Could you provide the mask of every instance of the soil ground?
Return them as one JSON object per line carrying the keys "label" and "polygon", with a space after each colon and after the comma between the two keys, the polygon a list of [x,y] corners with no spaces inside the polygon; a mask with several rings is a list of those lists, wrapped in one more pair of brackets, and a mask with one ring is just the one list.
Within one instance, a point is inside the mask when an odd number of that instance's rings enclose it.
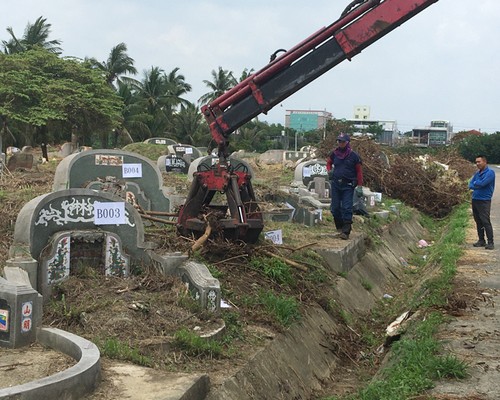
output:
{"label": "soil ground", "polygon": [[[144,271],[140,275],[124,279],[98,277],[85,267],[54,291],[54,304],[45,310],[44,325],[68,330],[105,346],[106,339],[115,338],[140,350],[142,363],[161,371],[192,372],[209,372],[214,384],[238,369],[261,346],[283,329],[260,305],[249,306],[253,294],[258,290],[271,290],[297,298],[302,305],[320,301],[334,278],[325,276],[323,282],[318,278],[323,272],[320,267],[308,272],[293,269],[295,284],[291,286],[275,282],[247,261],[252,257],[264,256],[263,250],[278,252],[272,244],[262,243],[257,246],[240,245],[236,246],[221,242],[210,242],[210,251],[200,254],[213,265],[223,288],[223,296],[231,302],[234,318],[231,344],[225,347],[221,355],[193,354],[178,346],[174,337],[179,328],[208,330],[218,326],[220,321],[198,310],[185,293],[184,286],[174,278],[159,276],[152,271]],[[472,370],[470,378],[460,383],[441,384],[425,398],[454,399],[497,399],[499,378],[479,381],[486,371],[499,373],[500,354],[495,353],[485,361],[485,349],[477,344],[498,343],[498,317],[494,307],[500,280],[496,273],[500,250],[490,251],[468,247],[461,261],[447,312],[455,319],[440,332],[443,340],[450,343],[451,349],[468,360]],[[37,171],[24,171],[2,176],[0,182],[1,205],[0,210],[0,267],[7,258],[17,213],[28,200],[40,194],[50,192],[53,179],[53,168],[41,165]],[[32,348],[11,350],[0,348],[1,387],[11,386],[50,375],[71,365],[73,360],[35,344]],[[328,387],[316,397],[351,393],[370,377],[382,360],[359,360],[363,344],[349,329],[337,338],[339,353],[345,362],[336,375],[335,386]],[[326,223],[311,232],[303,227],[285,227],[289,241],[283,246],[282,255],[307,262],[309,254],[293,251],[301,246],[315,242],[319,234],[329,234],[332,225]],[[152,225],[147,230],[148,240],[155,240],[160,248],[166,251],[189,249],[192,241],[182,241],[167,227]],[[102,383],[91,400],[116,400],[118,389],[111,378],[111,367],[118,362],[104,355]],[[500,208],[492,207],[494,229],[500,232]],[[274,198],[273,190],[268,186],[257,189],[263,197]],[[188,186],[182,178],[173,185],[182,190]],[[381,333],[390,321],[378,321]],[[467,243],[475,241],[474,231],[470,231]],[[282,178],[268,178],[276,186]],[[138,358],[134,353],[121,358]],[[464,323],[468,330],[464,333]]]}

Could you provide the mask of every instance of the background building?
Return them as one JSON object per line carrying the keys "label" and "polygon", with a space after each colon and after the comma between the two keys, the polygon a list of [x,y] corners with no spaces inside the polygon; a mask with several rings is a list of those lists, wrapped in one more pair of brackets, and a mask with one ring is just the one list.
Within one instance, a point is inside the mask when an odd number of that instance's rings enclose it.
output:
{"label": "background building", "polygon": [[450,143],[450,141],[453,135],[453,128],[449,121],[443,120],[432,120],[430,126],[413,128],[410,143],[422,147],[429,147],[442,146]]}
{"label": "background building", "polygon": [[332,113],[326,111],[316,110],[286,110],[285,119],[285,127],[293,129],[299,132],[306,132],[321,129],[319,130],[325,129],[327,120],[332,119]]}
{"label": "background building", "polygon": [[377,142],[392,146],[397,144],[399,132],[397,128],[397,122],[394,120],[379,120],[371,119],[370,114],[370,107],[365,105],[354,106],[353,119],[346,121],[352,123],[356,131],[353,135],[366,135],[370,130],[370,126],[375,125],[380,134],[377,137]]}

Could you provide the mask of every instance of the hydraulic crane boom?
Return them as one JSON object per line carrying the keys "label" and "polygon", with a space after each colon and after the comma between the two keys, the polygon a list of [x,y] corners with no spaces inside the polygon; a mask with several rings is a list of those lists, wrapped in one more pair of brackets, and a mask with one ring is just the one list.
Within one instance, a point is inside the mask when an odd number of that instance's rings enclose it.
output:
{"label": "hydraulic crane boom", "polygon": [[277,104],[288,97],[344,60],[351,58],[376,41],[438,0],[367,0],[332,24],[318,31],[228,91],[201,109],[210,127],[212,137],[219,146],[219,151],[224,152],[228,136],[242,125],[261,113],[265,113]]}
{"label": "hydraulic crane boom", "polygon": [[330,25],[319,30],[294,47],[277,57],[262,69],[249,77],[207,105],[203,106],[201,110],[209,125],[212,137],[218,146],[218,159],[211,168],[205,162],[203,170],[198,169],[185,205],[180,210],[178,221],[178,229],[184,234],[194,231],[200,231],[204,225],[199,218],[202,208],[208,206],[216,191],[226,192],[231,217],[225,220],[224,228],[233,233],[229,237],[252,241],[256,240],[263,227],[262,218],[257,207],[250,181],[251,177],[246,168],[238,164],[239,170],[235,170],[228,159],[227,148],[228,139],[232,132],[261,113],[265,113],[279,103],[344,60],[348,60],[376,41],[438,0],[354,0],[339,19]]}

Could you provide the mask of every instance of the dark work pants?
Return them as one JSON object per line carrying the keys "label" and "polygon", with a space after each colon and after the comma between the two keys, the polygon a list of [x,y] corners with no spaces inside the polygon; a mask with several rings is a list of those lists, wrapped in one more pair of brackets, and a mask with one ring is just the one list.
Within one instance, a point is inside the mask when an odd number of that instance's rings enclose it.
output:
{"label": "dark work pants", "polygon": [[349,234],[351,230],[353,211],[353,205],[354,187],[352,183],[348,183],[335,179],[331,181],[331,212],[334,218],[334,221],[337,229],[342,229],[343,233]]}
{"label": "dark work pants", "polygon": [[476,225],[477,229],[478,237],[480,241],[484,241],[486,234],[487,242],[492,244],[494,243],[493,236],[493,229],[490,220],[491,200],[472,200],[472,207],[473,215]]}

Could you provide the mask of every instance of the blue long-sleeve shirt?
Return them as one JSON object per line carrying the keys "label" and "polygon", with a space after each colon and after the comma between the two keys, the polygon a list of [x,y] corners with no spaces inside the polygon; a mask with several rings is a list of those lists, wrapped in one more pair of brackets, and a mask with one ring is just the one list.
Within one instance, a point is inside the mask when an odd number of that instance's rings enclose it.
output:
{"label": "blue long-sleeve shirt", "polygon": [[481,171],[479,169],[473,176],[469,183],[469,189],[473,190],[472,197],[473,200],[491,200],[492,198],[495,186],[495,172],[487,166]]}

